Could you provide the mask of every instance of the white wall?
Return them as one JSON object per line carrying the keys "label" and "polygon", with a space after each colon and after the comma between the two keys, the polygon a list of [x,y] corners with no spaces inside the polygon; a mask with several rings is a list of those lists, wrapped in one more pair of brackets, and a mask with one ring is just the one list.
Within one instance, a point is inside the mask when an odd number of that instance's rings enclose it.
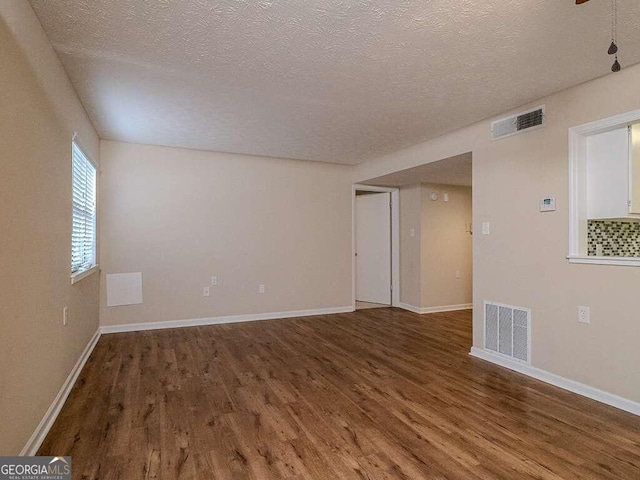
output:
{"label": "white wall", "polygon": [[[99,162],[98,137],[60,64],[28,2],[20,0],[1,0],[0,5],[0,161],[0,224],[2,229],[0,255],[0,316],[2,324],[0,339],[0,455],[15,455],[20,452],[54,399],[88,342],[98,327],[98,299],[99,277],[96,273],[74,285],[70,284],[72,160],[71,153],[72,132],[77,132],[88,155],[95,161]],[[68,306],[68,326],[62,326],[63,306]]]}
{"label": "white wall", "polygon": [[[532,308],[532,364],[536,367],[636,401],[640,401],[640,350],[638,346],[640,327],[637,304],[637,288],[640,283],[640,268],[569,264],[565,258],[568,251],[568,128],[631,110],[640,109],[640,64],[530,104],[546,104],[547,126],[531,132],[490,142],[490,119],[395,153],[358,165],[354,180],[361,181],[469,151],[473,151],[474,345],[482,348],[482,301],[489,300]],[[538,207],[539,198],[556,196],[558,210],[553,213],[540,213]],[[578,305],[591,306],[591,325],[577,323]],[[479,227],[482,221],[491,221],[491,236],[479,235]]]}
{"label": "white wall", "polygon": [[[100,320],[102,325],[111,325],[341,307],[351,306],[351,187],[349,167],[328,164],[101,141],[101,274],[143,272],[144,304],[131,306],[106,307],[104,285],[101,296]],[[219,276],[219,285],[211,288],[211,297],[202,297],[202,288],[209,284],[211,275]],[[266,284],[266,294],[258,295],[258,284]]]}

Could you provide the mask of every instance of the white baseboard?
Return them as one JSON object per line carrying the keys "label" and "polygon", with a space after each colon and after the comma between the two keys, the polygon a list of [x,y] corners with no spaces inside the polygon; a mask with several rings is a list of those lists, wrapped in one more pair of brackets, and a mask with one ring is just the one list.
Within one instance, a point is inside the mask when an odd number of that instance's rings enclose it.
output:
{"label": "white baseboard", "polygon": [[470,353],[471,356],[490,362],[547,383],[628,412],[640,416],[640,403],[603,391],[598,389],[525,364],[511,360],[495,353],[472,346]]}
{"label": "white baseboard", "polygon": [[412,305],[401,302],[400,302],[398,306],[400,308],[410,311],[414,313],[420,314],[420,308]]}
{"label": "white baseboard", "polygon": [[81,371],[92,352],[100,337],[101,333],[99,328],[94,334],[90,340],[76,363],[50,406],[40,422],[20,453],[19,456],[34,456],[37,452],[60,412]]}
{"label": "white baseboard", "polygon": [[337,307],[309,310],[304,310],[281,312],[227,316],[193,319],[177,320],[154,322],[117,325],[106,325],[99,327],[102,334],[118,333],[162,329],[188,327],[244,322],[248,322],[277,319],[310,316],[352,312],[354,312],[353,306],[345,306],[343,307]]}
{"label": "white baseboard", "polygon": [[474,308],[472,303],[465,304],[451,305],[431,307],[418,307],[408,304],[404,303],[400,303],[398,306],[403,309],[419,314],[436,313],[447,312],[461,310],[466,310]]}

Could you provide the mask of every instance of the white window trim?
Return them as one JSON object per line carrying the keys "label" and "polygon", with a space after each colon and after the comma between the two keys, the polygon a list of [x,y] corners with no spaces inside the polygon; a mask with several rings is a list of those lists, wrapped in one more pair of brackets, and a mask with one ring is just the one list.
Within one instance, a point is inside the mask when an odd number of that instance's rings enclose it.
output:
{"label": "white window trim", "polygon": [[626,127],[632,124],[640,122],[640,110],[635,110],[604,119],[569,128],[569,252],[567,256],[569,263],[626,266],[640,266],[640,258],[628,257],[607,257],[587,256],[581,252],[581,239],[587,232],[580,232],[581,220],[586,218],[586,143],[589,136],[607,132],[613,130]]}
{"label": "white window trim", "polygon": [[88,269],[80,272],[77,272],[71,275],[71,283],[72,285],[89,276],[98,271],[99,271],[99,266],[97,263]]}

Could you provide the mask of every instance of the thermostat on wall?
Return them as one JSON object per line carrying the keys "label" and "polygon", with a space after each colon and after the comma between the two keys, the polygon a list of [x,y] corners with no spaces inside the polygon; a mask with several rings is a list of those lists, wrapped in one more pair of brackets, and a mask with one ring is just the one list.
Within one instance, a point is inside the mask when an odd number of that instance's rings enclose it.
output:
{"label": "thermostat on wall", "polygon": [[540,211],[543,212],[555,211],[556,209],[556,203],[555,198],[549,197],[548,198],[544,198],[540,200]]}

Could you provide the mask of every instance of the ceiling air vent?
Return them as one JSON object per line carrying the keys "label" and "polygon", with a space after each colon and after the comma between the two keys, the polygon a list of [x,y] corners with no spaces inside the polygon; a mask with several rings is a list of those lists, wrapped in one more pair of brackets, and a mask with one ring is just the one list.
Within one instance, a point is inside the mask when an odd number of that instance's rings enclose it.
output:
{"label": "ceiling air vent", "polygon": [[541,106],[531,110],[505,118],[492,122],[491,128],[493,140],[513,135],[544,126],[545,122],[545,107]]}

